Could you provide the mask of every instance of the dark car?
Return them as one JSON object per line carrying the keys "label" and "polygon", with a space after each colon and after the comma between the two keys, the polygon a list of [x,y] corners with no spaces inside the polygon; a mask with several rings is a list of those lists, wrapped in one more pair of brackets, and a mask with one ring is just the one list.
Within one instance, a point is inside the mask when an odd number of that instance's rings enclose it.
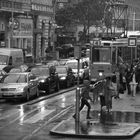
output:
{"label": "dark car", "polygon": [[60,86],[62,88],[67,88],[75,85],[75,77],[73,72],[72,69],[66,66],[56,66],[56,72],[58,73]]}
{"label": "dark car", "polygon": [[38,87],[40,91],[45,91],[46,94],[47,92],[47,94],[51,92],[52,90],[55,91],[59,91],[59,78],[57,73],[56,72],[55,66],[47,67],[49,66],[43,65],[45,66],[41,65],[43,66],[34,66],[29,68],[28,71],[29,71],[37,76],[39,81],[39,85]]}

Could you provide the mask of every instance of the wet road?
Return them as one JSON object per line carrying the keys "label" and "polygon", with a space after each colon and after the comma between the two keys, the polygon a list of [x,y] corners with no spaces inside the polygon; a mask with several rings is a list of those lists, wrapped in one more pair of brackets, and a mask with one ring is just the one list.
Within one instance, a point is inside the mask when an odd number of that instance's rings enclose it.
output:
{"label": "wet road", "polygon": [[15,102],[12,101],[8,102],[9,101],[6,102],[3,100],[0,101],[0,140],[6,140],[10,138],[10,140],[24,139],[28,139],[28,137],[38,131],[45,125],[51,121],[56,119],[61,114],[66,111],[74,105],[74,100],[75,96],[73,94],[76,92],[70,92],[72,91],[65,93],[48,99],[44,100],[38,102],[33,100],[29,102],[25,103]]}
{"label": "wet road", "polygon": [[[50,135],[50,130],[60,122],[64,120],[71,119],[72,119],[73,122],[73,118],[71,117],[75,110],[74,106],[75,104],[75,90],[71,90],[73,91],[66,92],[62,94],[55,96],[54,97],[39,101],[39,102],[35,99],[31,100],[31,101],[26,103],[22,102],[23,103],[17,102],[6,102],[2,100],[0,102],[0,140],[9,140],[7,139],[14,140],[77,140],[77,139],[81,140],[85,140],[85,138],[73,138],[64,136],[60,136]],[[140,123],[140,112],[120,111],[113,111],[110,117],[105,118],[107,119],[111,119],[112,122],[125,122]],[[91,111],[91,114],[93,121],[100,121],[101,117],[100,116],[100,112],[94,108],[95,109]],[[137,133],[135,137],[131,138],[131,140],[139,140],[140,138],[140,133]],[[86,116],[86,114],[84,114],[85,110],[82,115]],[[82,124],[83,123],[85,125],[83,120]],[[122,102],[122,100],[119,101]],[[138,107],[140,106],[135,106]]]}

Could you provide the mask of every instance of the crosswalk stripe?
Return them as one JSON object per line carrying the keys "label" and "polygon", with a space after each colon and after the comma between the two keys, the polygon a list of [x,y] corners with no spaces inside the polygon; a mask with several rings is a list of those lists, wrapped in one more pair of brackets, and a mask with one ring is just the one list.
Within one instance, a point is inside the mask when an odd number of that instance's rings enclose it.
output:
{"label": "crosswalk stripe", "polygon": [[30,123],[30,124],[38,122],[39,120],[43,120],[45,117],[46,116],[50,114],[55,111],[54,109],[52,110],[45,110],[41,112],[40,112],[33,116],[23,122],[24,123]]}

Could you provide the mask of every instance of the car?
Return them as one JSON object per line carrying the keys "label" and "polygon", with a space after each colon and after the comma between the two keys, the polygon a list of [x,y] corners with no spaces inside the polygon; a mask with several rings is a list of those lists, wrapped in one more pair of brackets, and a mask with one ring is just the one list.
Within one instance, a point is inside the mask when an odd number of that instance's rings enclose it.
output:
{"label": "car", "polygon": [[19,65],[21,66],[11,68],[11,71],[10,69],[8,73],[15,73],[26,72],[29,67],[30,66],[24,65]]}
{"label": "car", "polygon": [[46,65],[50,67],[51,66],[56,66],[60,65],[58,61],[56,60],[51,60],[47,62]]}
{"label": "car", "polygon": [[59,62],[60,65],[65,65],[66,63],[69,59],[60,59]]}
{"label": "car", "polygon": [[[76,78],[76,83],[78,79],[78,61],[75,59],[70,59],[72,60],[68,60],[66,63],[67,66],[71,68],[72,68],[73,71]],[[81,58],[80,60],[79,71],[79,82],[82,83],[84,78],[84,73],[85,67],[87,64],[86,62],[85,64],[85,60],[84,62]]]}
{"label": "car", "polygon": [[47,94],[51,93],[52,89],[54,91],[59,91],[59,78],[57,73],[56,72],[55,66],[50,66],[50,67],[46,65],[40,65],[36,66],[33,66],[28,69],[28,71],[32,73],[38,77],[39,84],[38,86],[39,90],[44,92],[44,90],[46,94]]}
{"label": "car", "polygon": [[0,78],[1,80],[3,76],[7,74],[4,70],[0,70]]}
{"label": "car", "polygon": [[66,88],[71,87],[75,85],[75,77],[73,72],[71,68],[66,66],[56,66],[56,71],[58,74],[60,86],[60,88]]}
{"label": "car", "polygon": [[6,99],[26,99],[28,101],[30,98],[31,97],[35,95],[38,97],[39,96],[38,87],[38,80],[35,75],[32,74],[28,72],[25,72],[21,73],[8,73],[5,75],[3,77],[0,81],[0,94],[1,98]]}

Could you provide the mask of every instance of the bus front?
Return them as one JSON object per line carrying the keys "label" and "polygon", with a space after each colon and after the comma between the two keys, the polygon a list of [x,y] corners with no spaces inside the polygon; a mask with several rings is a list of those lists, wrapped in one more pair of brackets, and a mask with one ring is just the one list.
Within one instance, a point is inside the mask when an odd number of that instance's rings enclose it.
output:
{"label": "bus front", "polygon": [[98,81],[104,78],[104,77],[106,73],[110,73],[112,70],[111,60],[112,58],[111,51],[111,47],[104,47],[98,46],[100,47],[93,47],[95,46],[91,47],[90,64],[90,74],[91,82],[94,83],[97,81]]}

